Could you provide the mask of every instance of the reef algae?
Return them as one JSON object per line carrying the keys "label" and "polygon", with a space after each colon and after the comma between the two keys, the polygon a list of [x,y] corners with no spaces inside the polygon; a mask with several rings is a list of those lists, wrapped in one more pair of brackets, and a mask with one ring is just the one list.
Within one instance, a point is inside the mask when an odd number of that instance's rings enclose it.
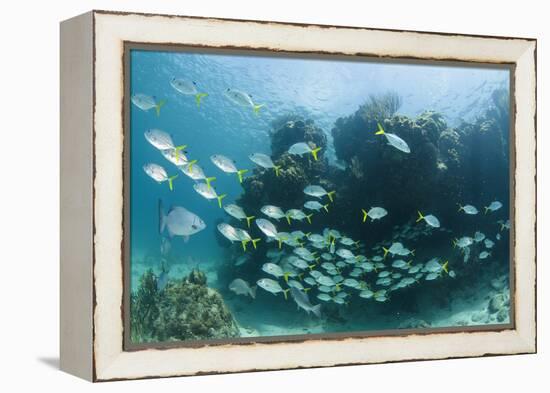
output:
{"label": "reef algae", "polygon": [[169,280],[164,289],[158,289],[158,279],[152,270],[148,270],[140,279],[140,285],[138,291],[131,296],[131,334],[133,342],[162,342],[188,340],[221,339],[239,336],[239,329],[236,322],[220,294],[215,290],[207,286],[205,274],[199,270],[195,269],[187,277],[177,280]]}

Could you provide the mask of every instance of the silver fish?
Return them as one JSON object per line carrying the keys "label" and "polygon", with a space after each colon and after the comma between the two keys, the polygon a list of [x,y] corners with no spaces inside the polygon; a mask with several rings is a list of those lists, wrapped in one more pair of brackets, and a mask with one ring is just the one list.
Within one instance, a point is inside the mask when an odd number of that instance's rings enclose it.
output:
{"label": "silver fish", "polygon": [[221,223],[217,225],[217,227],[218,231],[225,237],[232,242],[239,241],[240,241],[240,239],[235,228],[232,226],[226,223]]}
{"label": "silver fish", "polygon": [[278,293],[282,292],[286,300],[287,298],[287,293],[290,289],[283,289],[277,281],[267,278],[263,278],[257,281],[257,285],[261,288],[275,295]]}
{"label": "silver fish", "polygon": [[173,190],[173,182],[179,175],[173,175],[175,176],[168,177],[166,170],[161,166],[153,163],[149,163],[145,165],[144,164],[143,168],[146,174],[159,183],[163,182],[168,181],[170,191]]}
{"label": "silver fish", "polygon": [[370,217],[372,221],[381,219],[382,218],[388,214],[387,210],[381,207],[372,207],[368,212],[364,209],[362,209],[363,217],[363,222],[366,222],[368,216],[369,217]]}
{"label": "silver fish", "polygon": [[157,116],[160,116],[160,111],[161,107],[165,105],[166,101],[164,100],[156,101],[155,97],[140,93],[131,95],[131,101],[135,106],[144,111],[147,111],[154,108],[156,112]]}
{"label": "silver fish", "polygon": [[299,282],[295,280],[289,280],[288,283],[289,287],[294,288],[300,290],[305,290],[304,286]]}
{"label": "silver fish", "polygon": [[256,219],[255,222],[258,227],[266,236],[270,238],[274,238],[276,237],[278,233],[276,227],[269,221],[265,219]]}
{"label": "silver fish", "polygon": [[262,270],[267,273],[277,278],[281,277],[285,274],[284,273],[280,266],[277,265],[272,263],[266,263],[262,266]]}
{"label": "silver fish", "polygon": [[447,261],[442,264],[440,263],[438,258],[433,258],[427,262],[424,268],[427,272],[432,273],[436,273],[440,274],[442,272],[448,273],[448,261]]}
{"label": "silver fish", "polygon": [[351,288],[356,288],[360,287],[360,282],[352,278],[348,278],[343,281],[343,285],[347,286]]}
{"label": "silver fish", "polygon": [[169,161],[173,164],[178,167],[180,167],[184,165],[189,161],[187,157],[184,152],[179,152],[175,149],[168,149],[166,150],[161,150],[161,154]]}
{"label": "silver fish", "polygon": [[437,217],[431,214],[424,216],[422,214],[419,210],[418,212],[419,218],[415,221],[418,222],[422,220],[423,220],[430,226],[435,228],[439,228],[440,226],[440,222]]}
{"label": "silver fish", "polygon": [[485,238],[485,234],[481,233],[483,232],[476,231],[474,235],[474,241],[476,242],[480,242],[484,240]]}
{"label": "silver fish", "polygon": [[302,211],[298,209],[290,209],[284,214],[287,218],[289,224],[291,224],[291,220],[289,219],[293,219],[298,221],[302,221],[303,219],[307,219],[307,220],[311,225],[311,220],[312,214],[307,215]]}
{"label": "silver fish", "polygon": [[393,260],[392,267],[402,269],[408,269],[410,266],[410,261],[409,263],[403,260],[399,259],[394,261]]}
{"label": "silver fish", "polygon": [[211,182],[217,178],[215,177],[206,177],[201,167],[197,164],[197,160],[192,160],[181,166],[180,165],[180,170],[187,176],[196,181],[200,180],[204,180],[209,187],[211,186]]}
{"label": "silver fish", "polygon": [[322,285],[329,287],[332,287],[336,285],[336,284],[332,278],[324,275],[322,275],[317,278],[316,279],[319,284]]}
{"label": "silver fish", "polygon": [[313,306],[310,301],[308,295],[304,291],[299,289],[295,287],[291,287],[290,292],[291,296],[299,308],[303,309],[305,311],[309,314],[310,312],[320,319],[321,315],[321,306],[320,304]]}
{"label": "silver fish", "polygon": [[336,255],[337,255],[344,259],[348,259],[355,258],[355,255],[350,251],[346,249],[341,248],[336,251]]}
{"label": "silver fish", "polygon": [[193,185],[194,190],[199,194],[205,198],[210,200],[211,199],[217,199],[219,207],[220,208],[222,208],[222,199],[226,197],[227,196],[226,194],[218,195],[215,190],[206,183],[198,182]]}
{"label": "silver fish", "polygon": [[312,154],[313,157],[316,162],[318,159],[318,154],[317,154],[321,149],[321,147],[313,147],[312,149],[308,143],[304,142],[294,143],[288,150],[288,153],[292,155],[297,155],[301,156],[308,153]]}
{"label": "silver fish", "polygon": [[232,102],[237,105],[244,107],[248,107],[252,108],[255,114],[259,114],[260,109],[266,105],[262,104],[256,104],[252,101],[252,97],[248,94],[238,90],[228,88],[223,94]]}
{"label": "silver fish", "polygon": [[303,192],[307,195],[312,196],[317,198],[321,198],[326,195],[327,195],[330,201],[333,202],[333,196],[335,193],[335,191],[332,191],[328,192],[322,187],[318,185],[310,185],[304,188]]}
{"label": "silver fish", "polygon": [[367,289],[360,291],[359,296],[362,298],[369,299],[373,297],[374,296],[374,292],[370,290]]}
{"label": "silver fish", "polygon": [[260,153],[254,153],[250,155],[249,154],[249,159],[256,164],[261,167],[265,169],[269,169],[273,168],[275,171],[276,176],[279,176],[280,171],[281,167],[274,164],[272,160],[268,155]]}
{"label": "silver fish", "polygon": [[479,255],[479,259],[485,259],[491,255],[491,253],[486,251],[482,251]]}
{"label": "silver fish", "polygon": [[[172,150],[176,148],[173,141],[171,135],[164,131],[157,129],[148,129],[144,134],[145,139],[152,145],[159,150],[163,151],[164,150]],[[180,150],[182,150],[186,147],[181,147]]]}
{"label": "silver fish", "polygon": [[235,218],[239,220],[241,220],[245,219],[247,223],[247,226],[250,227],[250,224],[251,220],[255,218],[255,216],[247,216],[244,211],[240,206],[233,204],[229,204],[224,206],[224,210],[230,215]]}
{"label": "silver fish", "polygon": [[473,206],[468,204],[464,206],[463,206],[459,204],[459,212],[462,211],[469,215],[474,215],[478,214],[478,210],[477,208]]}
{"label": "silver fish", "polygon": [[237,174],[240,184],[243,180],[243,174],[249,171],[247,169],[243,169],[239,170],[235,165],[234,161],[222,155],[212,155],[210,158],[213,164],[221,170],[226,173],[233,173]]}
{"label": "silver fish", "polygon": [[[305,260],[298,258],[294,258],[290,263],[297,268],[300,269],[304,270],[305,269],[310,268],[310,266]],[[312,268],[315,265],[311,265]]]}
{"label": "silver fish", "polygon": [[322,205],[322,204],[317,201],[308,201],[304,203],[304,206],[306,209],[318,211],[321,209],[324,209],[327,213],[329,204]]}
{"label": "silver fish", "polygon": [[198,108],[200,106],[202,98],[209,95],[206,93],[202,93],[198,92],[195,82],[179,78],[171,78],[170,84],[175,90],[184,95],[190,95],[194,96]]}
{"label": "silver fish", "polygon": [[322,243],[326,241],[326,239],[322,236],[318,234],[311,234],[308,236],[308,240],[313,243]]}
{"label": "silver fish", "polygon": [[332,300],[331,296],[326,293],[321,293],[317,295],[317,297],[319,300],[327,302]]}
{"label": "silver fish", "polygon": [[278,220],[282,218],[286,217],[285,214],[282,209],[276,206],[270,205],[266,205],[262,207],[261,207],[260,211],[267,216],[274,219]]}
{"label": "silver fish", "polygon": [[378,123],[378,131],[374,134],[377,135],[383,135],[385,136],[388,143],[388,144],[401,151],[405,153],[410,153],[411,151],[408,145],[403,139],[396,135],[391,133],[386,133],[380,123]]}
{"label": "silver fish", "polygon": [[257,244],[260,240],[259,238],[253,239],[247,231],[239,228],[234,228],[236,234],[242,245],[243,251],[247,251],[247,245],[250,241],[251,242],[255,250],[257,248]]}
{"label": "silver fish", "polygon": [[454,246],[458,246],[460,248],[464,248],[468,247],[473,244],[474,240],[473,238],[466,236],[453,240],[453,244]]}
{"label": "silver fish", "polygon": [[186,241],[190,236],[203,230],[207,226],[202,219],[193,213],[182,207],[177,206],[171,208],[167,215],[164,213],[162,201],[159,199],[159,216],[160,220],[159,232],[162,234],[166,228],[167,229],[170,237],[177,236],[183,236]]}
{"label": "silver fish", "polygon": [[500,209],[503,206],[501,202],[497,201],[492,201],[489,206],[484,207],[485,211],[485,214],[489,212],[489,211],[493,212]]}
{"label": "silver fish", "polygon": [[229,289],[238,295],[242,295],[249,296],[253,299],[255,299],[256,293],[256,286],[252,287],[245,280],[238,278],[234,280],[229,284]]}

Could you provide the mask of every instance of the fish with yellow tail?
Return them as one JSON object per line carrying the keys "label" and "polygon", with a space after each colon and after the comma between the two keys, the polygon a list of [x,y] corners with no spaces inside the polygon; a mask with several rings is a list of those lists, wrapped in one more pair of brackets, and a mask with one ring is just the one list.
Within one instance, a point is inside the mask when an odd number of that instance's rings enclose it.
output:
{"label": "fish with yellow tail", "polygon": [[395,148],[405,153],[410,153],[411,151],[408,145],[403,139],[398,136],[394,134],[385,132],[385,131],[380,123],[378,123],[378,131],[374,133],[376,134],[374,135],[381,135],[385,136],[388,143],[388,145],[390,145]]}
{"label": "fish with yellow tail", "polygon": [[175,90],[184,95],[189,95],[194,96],[198,108],[200,106],[202,98],[209,96],[207,93],[202,93],[197,90],[197,86],[196,82],[183,79],[179,78],[172,78],[170,84]]}
{"label": "fish with yellow tail", "polygon": [[328,208],[329,204],[328,203],[324,205],[320,203],[317,201],[306,201],[303,206],[307,209],[316,211],[320,211],[320,209],[324,209],[326,213],[327,212],[329,211]]}
{"label": "fish with yellow tail", "polygon": [[318,153],[321,149],[321,147],[317,147],[313,144],[309,144],[305,142],[294,143],[288,150],[288,153],[292,155],[297,155],[301,156],[305,154],[312,154],[313,157],[315,161],[318,161]]}
{"label": "fish with yellow tail", "polygon": [[402,252],[405,248],[402,243],[398,242],[393,242],[389,248],[382,247],[384,254],[383,259],[384,257],[384,260],[389,252],[392,256],[397,255],[402,255]]}
{"label": "fish with yellow tail", "polygon": [[253,239],[247,231],[239,228],[234,228],[235,232],[236,235],[241,242],[243,248],[243,252],[247,250],[247,243],[252,242],[254,249],[258,248],[256,244],[262,239],[257,238]]}
{"label": "fish with yellow tail", "polygon": [[417,223],[423,220],[430,226],[435,228],[439,228],[440,227],[440,223],[438,219],[438,218],[431,214],[424,216],[419,210],[418,213],[418,217],[416,221]]}
{"label": "fish with yellow tail", "polygon": [[145,94],[138,93],[131,96],[131,102],[137,107],[142,110],[146,112],[154,108],[157,116],[160,116],[160,109],[166,104],[166,100],[159,100],[158,102],[154,96],[150,96]]}
{"label": "fish with yellow tail", "polygon": [[184,164],[188,161],[185,155],[181,154],[187,147],[187,145],[176,146],[173,141],[172,136],[168,133],[159,129],[148,129],[144,134],[145,139],[153,146],[159,150],[160,150],[163,155],[166,158],[177,166],[180,166]]}
{"label": "fish with yellow tail", "polygon": [[241,220],[245,219],[247,223],[247,225],[250,229],[250,224],[251,220],[255,218],[255,216],[247,216],[244,211],[240,206],[233,204],[229,204],[224,206],[224,210],[230,215],[235,218],[239,220]]}
{"label": "fish with yellow tail", "polygon": [[365,209],[361,209],[363,214],[363,222],[366,222],[367,218],[370,217],[372,221],[378,220],[382,218],[388,214],[387,210],[381,207],[373,207],[367,211]]}
{"label": "fish with yellow tail", "polygon": [[457,203],[457,204],[459,207],[458,212],[462,211],[466,214],[471,215],[477,215],[479,211],[478,210],[475,206],[469,204],[462,206],[461,204]]}
{"label": "fish with yellow tail", "polygon": [[267,278],[263,278],[259,280],[258,279],[257,284],[258,286],[266,291],[276,295],[281,292],[283,293],[285,300],[288,298],[287,293],[288,293],[290,289],[283,289],[277,281]]}
{"label": "fish with yellow tail", "polygon": [[226,173],[236,173],[238,177],[240,184],[243,180],[243,174],[247,173],[249,169],[243,169],[239,170],[235,165],[235,162],[229,158],[222,155],[217,154],[210,157],[213,164],[221,170]]}
{"label": "fish with yellow tail", "polygon": [[144,164],[143,168],[146,174],[153,179],[159,183],[168,182],[169,187],[170,191],[173,191],[173,182],[179,175],[168,176],[166,170],[161,166],[153,163],[149,163],[145,165]]}
{"label": "fish with yellow tail", "polygon": [[289,225],[291,224],[291,219],[298,220],[296,221],[301,221],[305,219],[307,220],[310,225],[311,223],[311,218],[314,214],[305,214],[302,210],[296,209],[289,209],[285,214],[286,217]]}
{"label": "fish with yellow tail", "polygon": [[229,88],[224,92],[225,97],[235,104],[242,107],[248,107],[252,108],[255,114],[258,115],[261,108],[265,106],[264,104],[257,104],[252,101],[252,96],[248,94],[238,90]]}
{"label": "fish with yellow tail", "polygon": [[326,195],[329,198],[330,202],[333,202],[333,195],[334,195],[336,191],[332,191],[328,192],[321,186],[317,185],[310,185],[306,187],[303,189],[304,194],[318,198],[321,198]]}
{"label": "fish with yellow tail", "polygon": [[226,197],[228,195],[226,194],[218,195],[215,190],[214,188],[210,187],[205,183],[200,182],[194,184],[193,187],[197,193],[204,197],[204,198],[209,200],[213,199],[217,199],[219,207],[220,208],[222,208],[222,199]]}
{"label": "fish with yellow tail", "polygon": [[442,276],[443,272],[450,276],[448,268],[449,261],[445,261],[443,264],[439,262],[439,258],[433,258],[425,264],[424,270],[428,273],[424,279],[428,281],[434,280]]}
{"label": "fish with yellow tail", "polygon": [[206,184],[208,189],[211,187],[211,182],[217,179],[214,177],[207,177],[201,167],[197,164],[197,160],[192,160],[179,167],[182,172],[187,176],[196,181],[204,180]]}
{"label": "fish with yellow tail", "polygon": [[281,166],[278,166],[273,163],[272,159],[268,155],[260,153],[254,153],[250,155],[249,154],[249,159],[256,164],[261,167],[265,169],[269,169],[274,168],[276,177],[278,177],[280,172]]}
{"label": "fish with yellow tail", "polygon": [[262,265],[262,271],[271,275],[277,278],[283,277],[285,274],[283,270],[280,266],[269,262]]}

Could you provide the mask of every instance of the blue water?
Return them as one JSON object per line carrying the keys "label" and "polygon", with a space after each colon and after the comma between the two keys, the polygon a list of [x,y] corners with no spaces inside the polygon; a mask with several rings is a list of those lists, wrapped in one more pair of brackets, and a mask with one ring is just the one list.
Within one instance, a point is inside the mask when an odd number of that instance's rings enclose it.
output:
{"label": "blue water", "polygon": [[[222,173],[208,158],[214,154],[222,154],[233,159],[238,167],[252,169],[256,167],[248,158],[249,153],[260,152],[270,155],[272,124],[280,117],[290,114],[313,121],[327,135],[328,145],[324,153],[330,165],[343,170],[348,164],[336,156],[331,132],[337,119],[351,115],[371,96],[395,90],[404,100],[397,114],[414,118],[428,109],[441,113],[449,127],[457,127],[464,121],[474,123],[492,104],[492,93],[500,88],[509,93],[509,70],[498,68],[385,63],[327,58],[276,57],[249,53],[241,55],[213,53],[174,52],[131,50],[130,73],[131,94],[142,93],[167,101],[157,118],[154,110],[144,111],[129,103],[130,119],[131,250],[132,290],[137,291],[140,275],[150,267],[159,275],[160,247],[158,200],[162,199],[165,207],[182,206],[200,216],[206,224],[206,229],[194,235],[186,242],[181,238],[171,238],[172,265],[178,266],[169,271],[173,277],[186,274],[191,267],[198,267],[208,272],[209,285],[221,292],[238,322],[248,326],[253,335],[285,334],[285,324],[272,315],[253,314],[264,304],[276,304],[282,311],[296,314],[295,305],[281,305],[281,300],[258,288],[258,296],[252,304],[240,303],[244,300],[227,292],[227,283],[242,273],[226,268],[232,265],[229,241],[225,247],[215,227],[220,220],[228,222],[230,217],[212,201],[208,201],[193,190],[193,181],[181,173],[174,182],[174,191],[169,190],[167,183],[158,184],[143,172],[143,165],[150,162],[162,165],[171,176],[179,171],[168,161],[142,136],[147,129],[156,128],[170,133],[176,145],[186,144],[189,158],[197,159],[207,176],[216,176],[215,186],[219,193],[227,193],[224,204],[235,203],[244,191],[234,175]],[[196,81],[198,91],[209,93],[198,109],[194,97],[180,94],[168,84],[173,77]],[[222,94],[228,87],[248,93],[254,101],[265,105],[257,116],[250,108],[241,107],[230,101]],[[485,203],[497,198],[505,204],[500,219],[507,219],[507,192],[484,198]],[[332,330],[363,330],[348,319],[348,323]],[[313,326],[315,321],[307,319],[308,332],[321,332],[327,328]],[[295,333],[304,320],[294,320],[287,334]],[[254,318],[266,320],[277,328],[262,330],[262,323]],[[267,275],[259,270],[265,260],[256,262],[257,279]],[[370,327],[388,327],[387,316]],[[471,234],[479,228],[493,229],[492,223],[469,228]],[[446,239],[444,244],[434,244],[434,249],[451,248]],[[255,275],[250,267],[246,274],[250,279]],[[506,183],[501,189],[509,190]]]}

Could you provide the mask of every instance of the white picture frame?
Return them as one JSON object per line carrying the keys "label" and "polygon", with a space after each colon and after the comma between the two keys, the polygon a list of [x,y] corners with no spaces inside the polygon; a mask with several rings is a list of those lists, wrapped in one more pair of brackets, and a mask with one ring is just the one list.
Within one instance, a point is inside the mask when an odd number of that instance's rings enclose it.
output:
{"label": "white picture frame", "polygon": [[[532,353],[536,350],[536,39],[491,37],[374,29],[174,16],[93,11],[61,23],[61,360],[61,369],[91,381],[99,381],[345,365],[433,359]],[[281,339],[269,342],[254,342],[124,350],[124,233],[124,59],[125,43],[135,43],[267,51],[347,56],[368,56],[383,59],[408,59],[439,62],[448,61],[510,65],[513,71],[513,114],[511,182],[514,209],[511,216],[513,322],[507,329],[417,333],[380,336],[364,336],[313,337],[297,341]]]}

